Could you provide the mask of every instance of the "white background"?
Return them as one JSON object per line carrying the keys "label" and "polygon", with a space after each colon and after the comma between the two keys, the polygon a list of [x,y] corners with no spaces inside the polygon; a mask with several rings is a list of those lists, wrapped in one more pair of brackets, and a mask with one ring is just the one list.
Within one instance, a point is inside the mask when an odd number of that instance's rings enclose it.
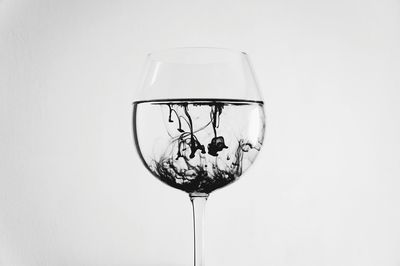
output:
{"label": "white background", "polygon": [[34,266],[39,265],[144,265],[153,266],[192,265],[192,231],[190,202],[185,194],[164,185],[150,175],[142,165],[134,149],[131,133],[131,105],[147,52],[177,46],[218,46],[247,51],[250,55],[265,99],[268,122],[265,146],[254,166],[236,183],[210,196],[206,212],[207,265],[259,265],[352,266],[359,265],[400,266],[400,4],[399,0],[275,1],[88,1],[2,0],[0,4],[0,265]]}

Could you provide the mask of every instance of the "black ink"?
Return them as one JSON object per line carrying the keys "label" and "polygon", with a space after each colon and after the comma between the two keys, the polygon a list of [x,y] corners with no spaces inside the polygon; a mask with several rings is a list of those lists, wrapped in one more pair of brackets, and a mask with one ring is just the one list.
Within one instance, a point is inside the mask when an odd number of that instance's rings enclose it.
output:
{"label": "black ink", "polygon": [[224,140],[224,139],[221,135],[220,137],[214,137],[208,145],[208,153],[213,156],[218,156],[218,152],[224,149],[225,148],[229,148],[225,145]]}
{"label": "black ink", "polygon": [[219,126],[220,120],[220,116],[222,112],[223,107],[223,103],[215,103],[215,104],[211,106],[211,113],[210,115],[213,128],[214,136],[214,137],[208,145],[208,153],[213,156],[218,156],[218,152],[223,150],[224,148],[228,148],[225,144],[224,137],[222,136],[218,137],[217,134],[216,128],[220,127]]}
{"label": "black ink", "polygon": [[[223,115],[221,118],[222,111],[226,112],[224,107],[229,106],[262,105],[262,102],[236,100],[194,99],[178,100],[160,100],[145,102],[135,102],[135,111],[138,104],[148,104],[164,106],[168,106],[168,117],[165,118],[175,132],[179,132],[177,136],[171,136],[169,147],[165,154],[158,158],[154,158],[149,161],[145,161],[141,155],[142,160],[151,172],[162,181],[171,186],[185,191],[189,193],[194,192],[200,192],[209,193],[233,182],[242,174],[243,168],[243,155],[253,150],[258,151],[262,144],[262,137],[258,142],[257,147],[245,139],[238,139],[236,143],[232,138],[229,142],[230,149],[226,144],[226,140],[223,135],[219,134],[219,128],[224,125]],[[201,121],[205,124],[195,124],[198,114],[193,115],[197,108],[202,112],[208,109],[210,118],[208,122]],[[207,143],[207,151],[202,142]]]}

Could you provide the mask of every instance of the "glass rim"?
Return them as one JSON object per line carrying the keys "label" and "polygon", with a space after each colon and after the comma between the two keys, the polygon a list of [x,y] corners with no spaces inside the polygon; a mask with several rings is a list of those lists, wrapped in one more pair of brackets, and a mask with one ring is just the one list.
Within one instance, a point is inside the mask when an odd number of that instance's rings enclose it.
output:
{"label": "glass rim", "polygon": [[152,51],[152,52],[147,53],[147,57],[149,58],[153,57],[157,55],[160,55],[164,53],[167,53],[175,51],[180,51],[192,49],[195,50],[214,50],[214,51],[218,50],[246,56],[248,56],[248,53],[244,51],[232,49],[232,48],[221,47],[213,46],[184,46],[180,47],[174,47],[161,49]]}

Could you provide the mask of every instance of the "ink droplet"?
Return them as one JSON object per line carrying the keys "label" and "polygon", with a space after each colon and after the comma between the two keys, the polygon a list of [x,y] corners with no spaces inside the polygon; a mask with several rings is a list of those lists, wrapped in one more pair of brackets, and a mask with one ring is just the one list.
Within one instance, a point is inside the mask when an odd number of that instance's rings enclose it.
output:
{"label": "ink droplet", "polygon": [[229,148],[225,145],[224,140],[224,139],[221,135],[220,137],[214,137],[208,145],[208,153],[213,156],[218,156],[218,152],[225,148]]}

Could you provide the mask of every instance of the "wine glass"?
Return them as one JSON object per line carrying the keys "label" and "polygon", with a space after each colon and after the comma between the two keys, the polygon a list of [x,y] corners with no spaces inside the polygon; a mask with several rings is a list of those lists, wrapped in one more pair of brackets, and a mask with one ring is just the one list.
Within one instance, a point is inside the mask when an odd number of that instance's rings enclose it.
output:
{"label": "wine glass", "polygon": [[145,167],[158,179],[168,185],[188,193],[193,207],[194,239],[194,266],[204,266],[203,245],[203,218],[205,203],[210,193],[236,181],[249,167],[254,161],[263,143],[265,127],[265,118],[262,100],[247,53],[221,48],[193,47],[170,49],[148,54],[143,79],[137,99],[133,104],[133,131],[136,148]]}

